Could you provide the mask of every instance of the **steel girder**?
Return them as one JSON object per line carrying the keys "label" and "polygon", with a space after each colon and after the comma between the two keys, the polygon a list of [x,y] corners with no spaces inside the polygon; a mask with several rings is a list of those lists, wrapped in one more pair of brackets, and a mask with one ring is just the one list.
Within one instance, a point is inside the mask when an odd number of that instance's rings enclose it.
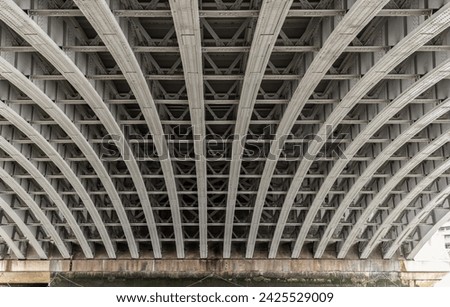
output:
{"label": "steel girder", "polygon": [[83,251],[86,258],[93,258],[94,254],[92,248],[86,240],[86,236],[78,225],[78,223],[62,198],[44,175],[16,148],[5,139],[0,136],[0,148],[10,155],[18,163],[41,185],[43,190],[47,193],[49,197],[63,215],[76,237]]}
{"label": "steel girder", "polygon": [[[10,226],[1,226],[0,229],[0,237],[4,242],[7,246],[18,259],[25,259],[26,257],[14,240],[13,235],[14,227]],[[5,257],[4,256],[5,253],[2,253],[1,257]]]}
{"label": "steel girder", "polygon": [[207,236],[207,205],[207,181],[206,148],[204,141],[206,138],[205,115],[204,111],[205,107],[203,94],[204,90],[203,85],[203,70],[201,48],[201,40],[200,23],[198,7],[198,1],[180,1],[174,0],[169,2],[170,5],[180,51],[182,62],[191,119],[195,158],[196,180],[198,200],[200,255],[201,258],[207,258],[208,251]]}
{"label": "steel girder", "polygon": [[[448,109],[448,27],[434,23],[448,6],[438,1],[378,1],[370,2],[338,1],[154,0],[69,1],[25,2],[2,1],[0,32],[0,97],[3,101],[0,117],[1,162],[6,172],[0,185],[3,202],[0,238],[12,258],[51,257],[56,234],[60,243],[72,247],[71,256],[83,251],[85,258],[106,252],[113,259],[118,251],[129,251],[133,258],[152,252],[152,257],[184,257],[186,253],[206,257],[278,257],[308,255],[320,258],[336,244],[337,257],[344,257],[358,242],[364,259],[379,245],[387,260],[399,250],[410,259],[449,215],[448,190],[450,176],[445,163],[449,146],[446,135],[450,128]],[[42,213],[54,228],[53,237],[48,235],[49,225]],[[385,31],[395,26],[400,31]]]}
{"label": "steel girder", "polygon": [[[418,120],[408,129],[400,134],[366,169],[363,174],[359,177],[354,186],[354,190],[349,192],[343,202],[343,208],[348,207],[349,199],[358,193],[354,193],[357,189],[361,189],[362,182],[367,180],[370,178],[370,174],[374,172],[373,169],[379,167],[384,163],[386,158],[391,155],[407,141],[414,133],[418,133],[440,116],[448,112],[448,107],[449,103],[448,100],[437,107]],[[346,241],[339,249],[339,257],[343,257],[345,255],[356,236],[360,233],[365,226],[368,217],[373,214],[375,207],[380,204],[380,199],[385,199],[389,190],[394,188],[392,185],[398,184],[402,178],[400,174],[409,173],[418,165],[416,164],[425,158],[427,158],[422,156],[422,151],[416,155],[397,173],[390,180],[377,195],[368,206],[366,211],[361,215],[351,232],[346,237]],[[431,147],[426,149],[434,151],[438,148],[429,146]],[[441,137],[439,140],[442,141]]]}
{"label": "steel girder", "polygon": [[[290,190],[292,194],[299,189],[305,170],[307,171],[312,163],[313,159],[319,152],[322,147],[324,142],[334,130],[339,123],[357,102],[360,98],[364,97],[381,78],[389,72],[389,67],[395,67],[403,61],[418,48],[423,45],[440,32],[446,29],[445,21],[450,11],[450,4],[440,10],[438,14],[433,17],[406,37],[400,42],[378,62],[369,71],[350,91],[333,111],[321,128],[317,134],[316,142],[314,142],[308,150],[310,157],[302,161]],[[318,209],[317,205],[308,212],[297,239],[292,255],[294,257],[298,257],[302,247]],[[285,202],[286,206],[290,206],[292,197],[287,197]],[[438,30],[435,32],[428,32],[428,28]],[[290,124],[288,130],[290,130],[293,124]]]}
{"label": "steel girder", "polygon": [[[245,73],[244,81],[242,87],[233,138],[230,169],[229,174],[229,178],[238,178],[241,172],[242,154],[243,156],[245,138],[247,134],[251,117],[258,93],[270,56],[272,50],[292,2],[291,0],[284,1],[264,1],[262,5],[254,35]],[[234,217],[238,186],[238,180],[229,180],[228,186],[226,223],[224,237],[223,256],[229,259],[231,252],[231,242]]]}
{"label": "steel girder", "polygon": [[[110,135],[115,136],[113,140],[117,141],[119,150],[124,153],[126,152],[127,144],[121,130],[110,112],[104,105],[101,98],[79,69],[58,47],[54,42],[36,23],[32,22],[24,12],[12,1],[3,1],[0,6],[1,10],[0,15],[3,21],[20,34],[43,55],[53,64],[91,105],[93,109],[104,124],[109,129]],[[126,234],[131,255],[136,258],[138,257],[138,248],[126,216],[119,214]],[[134,162],[132,155],[129,155],[129,159],[124,159],[132,164],[131,173],[139,172],[138,168]],[[137,173],[133,176],[136,181],[142,180]]]}
{"label": "steel girder", "polygon": [[[359,135],[344,152],[345,158],[339,160],[334,166],[321,188],[321,192],[316,197],[315,201],[322,202],[331,188],[335,180],[347,165],[347,161],[356,155],[360,148],[364,146],[366,139],[372,137],[380,128],[384,124],[394,115],[403,108],[413,99],[441,80],[449,74],[450,70],[450,61],[446,61],[440,65],[399,95],[395,100],[379,113]],[[348,207],[346,207],[347,203],[344,201],[338,210],[324,233],[315,253],[315,257],[321,257],[326,246],[343,214]],[[439,118],[441,113],[437,112],[436,117],[432,116],[427,123],[430,123]],[[389,188],[393,189],[396,184],[393,183],[394,187],[387,184],[382,188]],[[443,105],[443,111],[445,112],[445,105]]]}
{"label": "steel girder", "polygon": [[37,234],[32,232],[36,231],[35,227],[27,225],[24,221],[22,215],[23,217],[23,212],[17,211],[13,209],[3,197],[0,197],[0,208],[13,220],[15,224],[20,230],[24,236],[28,239],[30,244],[34,249],[38,256],[42,259],[47,259],[48,257],[46,252],[43,247],[43,242],[39,242],[38,237],[37,239]]}
{"label": "steel girder", "polygon": [[[307,100],[312,94],[318,84],[334,62],[341,54],[345,48],[388,1],[379,1],[367,2],[359,1],[354,5],[350,11],[337,26],[317,56],[308,68],[304,81],[299,83],[298,87],[292,98],[283,118],[280,123],[276,133],[275,138],[270,150],[271,156],[266,163],[262,177],[257,198],[255,202],[255,208],[252,219],[253,221],[250,231],[246,257],[253,257],[256,234],[257,236],[258,225],[271,179],[283,147],[284,141],[290,132],[296,120],[303,109]],[[280,225],[284,224],[289,210],[284,210],[280,216]],[[279,226],[274,235],[276,243],[282,231]],[[294,181],[301,181],[302,175],[296,174]],[[298,168],[302,171],[307,171],[310,167],[302,167],[303,165]],[[286,203],[285,209],[289,209],[292,203]],[[352,31],[348,32],[349,24],[352,24]]]}

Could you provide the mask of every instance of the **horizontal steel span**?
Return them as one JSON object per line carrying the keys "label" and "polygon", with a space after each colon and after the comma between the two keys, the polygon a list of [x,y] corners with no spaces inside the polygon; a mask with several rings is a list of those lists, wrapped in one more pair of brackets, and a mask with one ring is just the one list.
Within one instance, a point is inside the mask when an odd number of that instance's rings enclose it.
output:
{"label": "horizontal steel span", "polygon": [[26,1],[0,0],[0,258],[30,259],[118,257],[145,258],[343,258],[413,258],[438,228],[450,218],[450,143],[450,70],[449,51],[450,1],[426,0],[299,0],[220,0],[124,0]]}

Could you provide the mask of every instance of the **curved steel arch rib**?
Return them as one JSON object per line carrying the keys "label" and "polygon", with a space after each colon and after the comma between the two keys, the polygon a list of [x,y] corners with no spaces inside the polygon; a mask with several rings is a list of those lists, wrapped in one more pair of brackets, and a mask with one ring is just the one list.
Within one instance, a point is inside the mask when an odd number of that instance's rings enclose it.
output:
{"label": "curved steel arch rib", "polygon": [[[436,208],[441,202],[450,196],[450,186],[448,186],[438,194],[417,213],[402,229],[400,233],[394,241],[384,248],[383,259],[390,259],[395,253],[409,235],[430,212],[437,209]],[[450,211],[447,209],[439,209],[444,213],[441,216],[440,220],[446,216],[450,215]],[[450,140],[449,133],[447,133],[448,140]],[[434,224],[431,228],[435,228]],[[439,224],[439,220],[438,222],[435,224]],[[448,218],[445,220],[448,221]]]}
{"label": "curved steel arch rib", "polygon": [[[270,155],[267,159],[261,179],[255,203],[247,246],[246,257],[250,258],[253,256],[257,234],[264,205],[271,179],[280,155],[285,139],[314,90],[334,62],[356,36],[384,6],[389,1],[366,1],[360,0],[353,5],[349,12],[337,26],[331,35],[325,42],[323,47],[313,61],[302,79],[289,103],[278,128],[273,142],[270,149]],[[280,220],[285,219],[280,214]]]}
{"label": "curved steel arch rib", "polygon": [[[381,166],[399,149],[409,140],[426,127],[441,116],[450,111],[450,99],[448,99],[440,105],[436,107],[418,120],[409,128],[400,135],[381,152],[375,160],[370,163],[361,176],[356,181],[340,205],[347,208],[356,196],[360,193],[364,186],[372,177]],[[348,235],[345,242],[339,247],[338,258],[344,258],[357,236],[360,235],[365,228],[365,223],[376,207],[383,203],[388,196],[390,191],[411,171],[424,159],[423,154],[432,154],[425,151],[410,161],[388,181],[369,204],[357,221]],[[435,147],[428,147],[428,150],[432,150]],[[438,140],[443,141],[443,139]]]}
{"label": "curved steel arch rib", "polygon": [[[125,214],[124,209],[119,196],[109,175],[105,167],[98,157],[98,156],[81,132],[62,110],[54,104],[52,100],[44,93],[32,82],[0,55],[0,75],[1,75],[29,97],[38,105],[61,127],[80,149],[95,170],[109,195],[113,206],[119,212]],[[58,153],[58,157],[54,162],[61,170],[80,196],[88,211],[101,237],[106,250],[110,258],[115,258],[116,256],[114,248],[105,226],[91,198],[81,182],[73,172],[70,167]],[[39,146],[43,151],[53,156],[56,150],[42,138]],[[30,125],[26,130],[33,134],[33,129]],[[9,113],[14,117],[16,113],[10,109]]]}
{"label": "curved steel arch rib", "polygon": [[368,243],[364,245],[364,247],[360,257],[363,259],[369,258],[368,257],[374,249],[381,241],[392,226],[392,224],[398,217],[405,208],[431,184],[437,179],[446,171],[450,169],[450,159],[447,160],[430,173],[429,175],[417,184],[413,190],[409,192],[405,198],[398,204],[394,208],[383,221],[383,222],[377,229],[373,235]]}
{"label": "curved steel arch rib", "polygon": [[206,258],[208,253],[207,236],[207,177],[206,154],[205,144],[206,136],[203,77],[203,73],[199,8],[198,1],[192,0],[177,1],[169,0],[170,5],[182,61],[192,125],[194,140],[194,147],[196,171],[196,181],[198,197],[200,254],[200,258]]}
{"label": "curved steel arch rib", "polygon": [[24,222],[15,210],[11,208],[11,207],[0,195],[0,208],[7,214],[20,230],[22,233],[28,240],[31,246],[33,247],[40,259],[49,259],[46,253],[43,249],[40,243],[33,234],[28,226]]}
{"label": "curved steel arch rib", "polygon": [[58,168],[75,190],[85,205],[98,230],[110,258],[115,258],[115,252],[110,238],[104,224],[89,195],[82,183],[69,165],[55,148],[37,131],[23,118],[2,102],[0,100],[0,115],[2,116],[34,142],[48,157],[52,157],[52,161]]}
{"label": "curved steel arch rib", "polygon": [[421,230],[425,232],[420,240],[414,247],[410,253],[406,256],[406,259],[410,260],[414,259],[419,252],[423,247],[439,229],[441,227],[445,225],[450,219],[450,212],[447,212],[447,213],[443,215],[437,220],[433,226],[426,230]]}
{"label": "curved steel arch rib", "polygon": [[[350,111],[367,92],[396,66],[439,33],[447,28],[448,24],[447,22],[450,17],[450,4],[447,4],[421,25],[403,39],[370,69],[358,83],[350,90],[321,127],[316,137],[308,148],[308,157],[303,159],[298,168],[285,199],[276,228],[270,255],[275,255],[284,229],[284,225],[298,191],[301,186],[306,175],[315,158],[325,143],[329,136]],[[299,257],[300,252],[315,216],[320,207],[320,203],[319,206],[314,208],[310,208],[299,232],[292,254],[293,259]],[[291,124],[288,129],[292,128]]]}
{"label": "curved steel arch rib", "polygon": [[[150,203],[146,201],[148,197],[140,170],[135,158],[119,126],[108,107],[88,80],[76,65],[37,24],[33,21],[11,0],[0,1],[0,16],[5,23],[21,36],[42,55],[48,59],[54,66],[66,79],[76,89],[89,105],[110,135],[115,136],[112,138],[123,157],[127,157],[124,161],[127,166],[133,181],[137,189],[143,208],[153,215],[150,207]],[[133,258],[139,258],[138,246],[131,228],[128,221],[127,216],[118,212],[118,216],[120,221],[123,226],[126,239],[129,247],[130,253]],[[160,257],[160,246],[155,223],[150,220],[146,220],[149,226],[153,249],[155,257]],[[131,72],[130,75],[136,75],[136,73]]]}
{"label": "curved steel arch rib", "polygon": [[[4,58],[0,57],[0,74],[32,99],[37,104],[47,112],[51,118],[57,122],[60,126],[74,142],[78,146],[99,176],[106,190],[109,194],[114,208],[118,211],[124,210],[118,194],[104,166],[93,149],[86,140],[84,136],[62,110],[56,106],[51,99],[47,96],[32,82],[22,74]],[[110,258],[115,258],[115,251],[105,227],[96,209],[94,204],[88,195],[87,191],[84,190],[82,199],[89,199],[85,205],[102,237],[105,248]]]}
{"label": "curved steel arch rib", "polygon": [[11,237],[7,230],[8,226],[0,226],[0,238],[2,238],[6,244],[11,250],[18,259],[25,259],[25,258],[24,254],[20,251],[19,247],[16,245],[14,241]]}
{"label": "curved steel arch rib", "polygon": [[39,206],[34,200],[20,184],[4,169],[0,166],[0,179],[12,189],[24,202],[30,209],[36,217],[41,223],[46,233],[51,237],[59,251],[61,255],[65,258],[70,258],[70,253],[68,248],[61,238],[61,236],[52,224],[49,219]]}
{"label": "curved steel arch rib", "polygon": [[64,201],[45,176],[18,150],[4,138],[0,136],[0,148],[13,158],[25,170],[30,174],[48,195],[50,200],[53,202],[65,218],[69,226],[72,230],[82,249],[86,258],[93,258],[94,256],[92,249],[87,240],[85,235],[67,206]]}
{"label": "curved steel arch rib", "polygon": [[[174,172],[167,144],[161,122],[151,93],[139,64],[120,26],[105,1],[101,0],[75,0],[75,2],[82,12],[101,38],[122,71],[131,89],[135,96],[149,130],[152,135],[154,144],[159,155],[171,209],[178,258],[184,258],[184,246],[179,203]],[[146,189],[144,181],[134,156],[132,156],[129,162],[126,162],[129,169],[134,175],[133,181],[136,187],[143,209],[153,246],[154,252],[158,258],[161,257],[160,244],[151,203]],[[102,15],[102,19],[97,17]]]}
{"label": "curved steel arch rib", "polygon": [[258,19],[245,73],[240,100],[239,100],[235,131],[232,146],[232,153],[229,176],[224,241],[223,254],[224,258],[230,258],[233,225],[238,187],[243,153],[244,149],[244,140],[248,131],[253,110],[261,83],[271,54],[284,21],[291,5],[293,1],[289,0],[270,1],[266,0],[262,4]]}
{"label": "curved steel arch rib", "polygon": [[[334,183],[350,161],[371,137],[398,112],[409,104],[413,100],[426,90],[445,78],[450,74],[450,60],[447,60],[428,73],[418,81],[412,85],[395,99],[386,107],[377,114],[370,122],[358,135],[346,149],[343,155],[334,165],[321,187],[310,208],[319,208],[325,199],[332,187]],[[345,199],[340,204],[326,228],[315,252],[315,258],[321,257],[339,222],[351,203]]]}

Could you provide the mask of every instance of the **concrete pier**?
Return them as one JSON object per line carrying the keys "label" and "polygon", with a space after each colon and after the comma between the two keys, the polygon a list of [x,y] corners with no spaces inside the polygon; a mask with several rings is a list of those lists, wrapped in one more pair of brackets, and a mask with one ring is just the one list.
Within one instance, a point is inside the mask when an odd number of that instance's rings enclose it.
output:
{"label": "concrete pier", "polygon": [[341,284],[363,286],[376,286],[380,280],[391,281],[393,286],[430,286],[444,277],[450,270],[450,262],[418,262],[399,260],[363,260],[301,259],[297,260],[287,259],[211,259],[207,260],[193,259],[142,259],[136,260],[130,259],[56,260],[0,260],[0,284],[7,284],[48,283],[55,274],[72,277],[90,277],[94,278],[109,276],[156,278],[201,278],[206,276],[213,275],[224,278],[252,278],[281,279],[302,282],[306,285],[325,284],[337,286]]}

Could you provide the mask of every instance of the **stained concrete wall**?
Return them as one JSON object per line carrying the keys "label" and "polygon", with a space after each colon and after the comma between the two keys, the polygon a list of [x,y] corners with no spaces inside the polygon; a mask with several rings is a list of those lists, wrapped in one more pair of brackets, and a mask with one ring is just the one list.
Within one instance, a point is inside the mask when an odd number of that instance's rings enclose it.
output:
{"label": "stained concrete wall", "polygon": [[256,277],[292,279],[302,279],[307,283],[313,284],[318,280],[326,280],[331,285],[335,284],[376,285],[380,279],[389,280],[394,285],[421,286],[429,286],[438,281],[450,271],[450,262],[442,262],[440,267],[432,266],[426,262],[375,260],[301,259],[296,260],[288,259],[220,259],[210,260],[188,259],[180,260],[176,259],[166,260],[146,259],[138,260],[127,259],[107,260],[96,259],[88,260],[0,260],[0,283],[48,283],[54,274],[62,274],[68,276],[130,276],[142,276],[150,278],[199,278],[213,274],[225,278],[241,278]]}

